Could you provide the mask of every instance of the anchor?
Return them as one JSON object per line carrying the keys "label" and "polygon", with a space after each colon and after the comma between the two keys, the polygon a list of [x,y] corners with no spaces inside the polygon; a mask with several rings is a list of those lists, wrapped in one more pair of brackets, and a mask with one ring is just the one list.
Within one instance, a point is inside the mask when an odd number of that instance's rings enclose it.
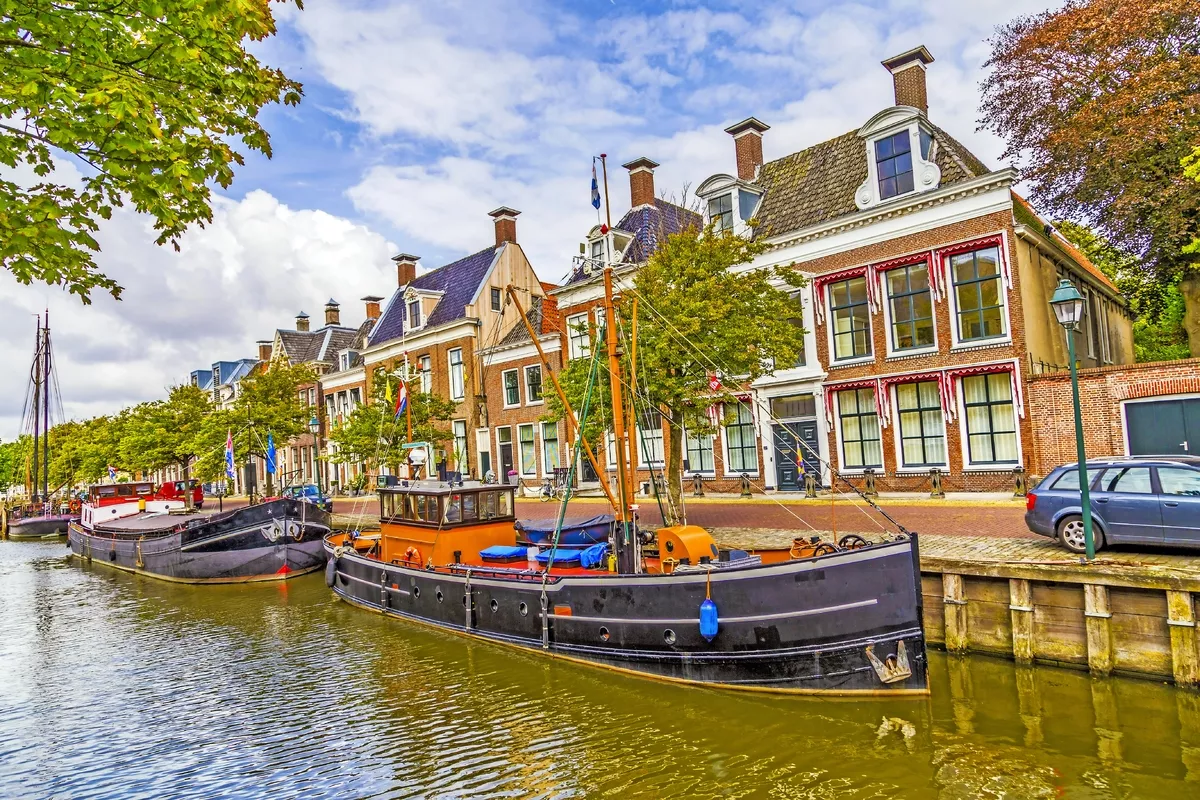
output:
{"label": "anchor", "polygon": [[897,645],[897,652],[893,655],[889,655],[882,661],[873,653],[874,645],[867,646],[865,651],[868,659],[875,670],[877,675],[882,683],[888,684],[903,680],[912,675],[912,670],[908,659],[904,642],[900,641]]}

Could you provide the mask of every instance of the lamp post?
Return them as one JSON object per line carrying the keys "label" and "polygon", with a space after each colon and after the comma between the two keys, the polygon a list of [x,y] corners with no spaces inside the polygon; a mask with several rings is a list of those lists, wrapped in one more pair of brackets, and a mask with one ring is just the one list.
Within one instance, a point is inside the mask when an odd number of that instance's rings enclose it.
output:
{"label": "lamp post", "polygon": [[1061,279],[1049,302],[1059,323],[1064,327],[1067,336],[1069,366],[1071,379],[1078,467],[1086,557],[1089,562],[1095,557],[1092,517],[1090,505],[1090,489],[1087,477],[1086,458],[1073,333],[1082,318],[1084,298],[1069,280]]}
{"label": "lamp post", "polygon": [[321,441],[320,430],[320,421],[317,415],[315,414],[310,418],[308,426],[314,437],[315,445],[313,467],[314,471],[314,478],[319,491],[323,492],[324,488],[322,479],[322,470],[320,464]]}

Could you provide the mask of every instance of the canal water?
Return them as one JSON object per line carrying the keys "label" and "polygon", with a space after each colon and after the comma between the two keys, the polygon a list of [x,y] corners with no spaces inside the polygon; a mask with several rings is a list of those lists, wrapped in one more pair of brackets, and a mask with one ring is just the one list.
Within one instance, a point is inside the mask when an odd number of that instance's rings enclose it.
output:
{"label": "canal water", "polygon": [[1200,696],[1156,683],[1124,679],[1096,680],[1077,672],[931,654],[933,697],[925,700],[855,702],[751,695],[671,686],[538,657],[382,618],[332,600],[319,573],[286,584],[220,587],[177,586],[69,561],[63,544],[0,543],[0,798],[457,798],[461,797],[548,798],[1200,798]]}

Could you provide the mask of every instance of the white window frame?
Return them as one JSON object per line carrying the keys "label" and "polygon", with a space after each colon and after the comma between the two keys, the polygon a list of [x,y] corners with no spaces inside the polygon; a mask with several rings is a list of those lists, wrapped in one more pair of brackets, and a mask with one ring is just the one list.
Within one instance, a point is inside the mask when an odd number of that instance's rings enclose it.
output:
{"label": "white window frame", "polygon": [[477,449],[477,457],[479,469],[479,477],[483,479],[485,471],[483,469],[482,456],[483,452],[488,454],[488,470],[495,472],[496,466],[493,462],[492,455],[493,452],[491,438],[491,431],[486,428],[476,428],[475,434]]}
{"label": "white window frame", "polygon": [[[504,305],[503,290],[497,287],[489,287],[489,307],[493,312],[502,314]],[[499,293],[497,295],[492,293]]]}
{"label": "white window frame", "polygon": [[[832,290],[833,282],[820,288],[824,294],[826,314],[825,325],[827,332],[829,360],[831,367],[837,367],[874,362],[876,357],[874,344],[874,315],[870,313],[869,300],[867,305],[868,309],[868,336],[871,347],[871,354],[840,359],[836,355],[836,346]],[[834,282],[839,283],[854,279],[854,277]]]}
{"label": "white window frame", "polygon": [[[517,368],[502,371],[501,378],[502,408],[509,409],[520,407],[521,403],[521,391],[519,371]],[[517,398],[516,403],[510,403],[507,394],[507,375],[514,375]]]}
{"label": "white window frame", "polygon": [[[540,458],[536,426],[532,423],[522,423],[517,425],[517,436],[514,443],[516,460],[516,468],[520,477],[537,477]],[[526,472],[523,454],[523,442],[521,435],[522,429],[529,429],[532,434],[533,454],[531,460],[532,469]]]}
{"label": "white window frame", "polygon": [[855,391],[859,389],[868,387],[858,387],[854,389],[839,389],[835,387],[832,391],[834,392],[833,414],[833,425],[835,436],[835,443],[837,448],[838,472],[845,475],[863,475],[867,469],[874,469],[878,474],[882,474],[886,469],[886,459],[882,448],[883,440],[883,433],[881,427],[881,420],[876,412],[876,424],[880,429],[881,465],[877,467],[850,467],[845,464],[844,440],[841,423],[840,404],[840,391]]}
{"label": "white window frame", "polygon": [[1084,326],[1087,343],[1087,356],[1098,361],[1097,353],[1098,349],[1093,327],[1094,321],[1098,326],[1098,320],[1093,320],[1096,310],[1095,305],[1096,301],[1094,292],[1090,287],[1084,286],[1083,291],[1084,300],[1083,315],[1080,322]]}
{"label": "white window frame", "polygon": [[[704,477],[715,477],[716,473],[716,438],[714,434],[694,435],[686,429],[683,432],[683,454],[688,463],[689,468],[684,474],[688,476],[697,475]],[[713,468],[708,470],[691,468],[690,449],[688,445],[691,438],[700,441],[707,439],[712,456]]]}
{"label": "white window frame", "polygon": [[[566,318],[566,327],[568,342],[568,356],[570,360],[590,356],[591,347],[590,318],[588,312],[577,313]],[[587,342],[587,350],[584,352],[583,342]],[[582,327],[583,334],[578,333]]]}
{"label": "white window frame", "polygon": [[[423,327],[424,321],[424,317],[422,303],[420,298],[416,297],[406,301],[405,308],[405,319],[406,327],[410,330],[417,330]],[[416,305],[416,322],[413,322],[413,306]]]}
{"label": "white window frame", "polygon": [[[541,422],[540,426],[541,444],[542,442],[541,453],[544,475],[552,477],[554,468],[561,468],[563,465],[563,447],[562,439],[557,422]],[[548,460],[549,450],[546,446],[546,439],[545,434],[548,429],[554,431],[554,437],[551,441],[556,443],[558,465],[553,465]]]}
{"label": "white window frame", "polygon": [[[932,140],[932,130],[923,131],[931,136],[929,161],[921,153],[922,122],[918,111],[913,109],[903,110],[893,107],[880,112],[858,131],[863,140],[868,172],[864,181],[855,191],[856,206],[861,210],[902,201],[938,188],[940,184],[941,172],[936,163],[936,142]],[[876,143],[903,131],[908,131],[912,164],[914,188],[910,191],[894,195],[885,199],[881,199],[876,154]]]}
{"label": "white window frame", "polygon": [[[522,368],[522,376],[524,380],[525,401],[525,405],[530,406],[539,406],[544,404],[544,383],[541,382],[544,377],[544,372],[540,364],[527,365]],[[539,375],[539,389],[542,399],[532,399],[532,394],[529,379],[530,370],[537,370]]]}
{"label": "white window frame", "polygon": [[[463,360],[463,348],[452,348],[447,353],[449,376],[449,389],[450,399],[456,401],[466,400],[465,374],[465,366]],[[454,354],[458,354],[458,363],[454,361]],[[458,385],[456,390],[456,380]]]}
{"label": "white window frame", "polygon": [[1002,336],[981,339],[961,340],[960,335],[956,285],[950,260],[953,256],[939,256],[941,262],[940,266],[945,276],[951,334],[951,350],[984,348],[1010,345],[1012,341],[1012,327],[1010,290],[1005,285],[1003,274],[1003,261],[1006,257],[1004,250],[1005,244],[1003,240],[999,245],[985,245],[974,250],[954,254],[955,256],[995,247],[1001,260],[998,264],[1000,271],[997,276],[1000,286],[1000,293],[1003,298],[1002,316],[1005,332]]}
{"label": "white window frame", "polygon": [[[922,465],[910,466],[905,463],[902,442],[902,437],[899,402],[899,387],[904,384],[897,383],[888,388],[891,404],[891,424],[893,428],[893,443],[897,464],[896,472],[901,473],[914,473],[923,474],[928,473],[930,469],[937,468],[945,473],[949,468],[950,445],[947,434],[946,420],[944,410],[941,416],[941,432],[946,458],[945,464],[937,465]],[[932,381],[922,380],[909,383],[926,383]]]}
{"label": "white window frame", "polygon": [[1100,305],[1101,309],[1101,323],[1100,327],[1101,333],[1102,355],[1104,364],[1109,364],[1113,363],[1111,348],[1111,343],[1109,330],[1110,310],[1110,302],[1101,295]]}
{"label": "white window frame", "polygon": [[[956,398],[961,456],[964,471],[983,472],[1011,472],[1016,467],[1024,464],[1021,424],[1022,420],[1018,412],[1015,392],[1012,398],[1012,404],[1016,438],[1016,461],[999,464],[986,463],[976,464],[970,461],[969,437],[963,381],[965,377],[979,377],[977,376],[963,376],[955,379]],[[1002,372],[1010,381],[1011,387],[1012,377],[1008,372]]]}
{"label": "white window frame", "polygon": [[455,450],[456,452],[460,442],[460,437],[458,432],[460,425],[462,430],[461,440],[463,459],[461,462],[457,460],[456,453],[451,454],[455,456],[454,467],[454,471],[466,472],[466,466],[469,462],[469,446],[467,430],[467,423],[466,419],[454,419],[452,422],[452,434]]}
{"label": "white window frame", "polygon": [[420,374],[420,387],[422,393],[428,393],[432,391],[432,365],[431,356],[427,354],[419,357],[418,362]]}
{"label": "white window frame", "polygon": [[[665,465],[665,459],[666,437],[663,431],[662,424],[665,418],[660,412],[653,415],[658,417],[660,424],[657,429],[642,428],[640,416],[636,421],[635,430],[636,440],[633,444],[637,452],[639,468],[654,469],[662,469]],[[664,458],[656,460],[647,460],[645,449],[643,445],[643,433],[650,434],[656,434]]]}
{"label": "white window frame", "polygon": [[[933,275],[931,271],[927,274],[930,286],[926,290],[930,295],[930,299],[933,318],[933,344],[919,347],[896,349],[894,344],[890,290],[887,275],[894,270],[886,270],[878,274],[881,286],[879,287],[880,299],[882,305],[886,344],[885,353],[885,358],[905,357],[936,352],[939,344],[937,304],[933,297],[932,289]],[[921,263],[917,261],[894,269],[901,270],[908,266],[917,266]]]}
{"label": "white window frame", "polygon": [[[757,478],[761,476],[758,464],[762,459],[761,452],[762,446],[757,417],[753,402],[743,403],[750,407],[751,421],[755,444],[755,466],[752,471],[748,470],[744,472],[749,478]],[[721,477],[740,477],[743,472],[731,469],[729,462],[729,448],[727,434],[727,427],[723,418],[720,426],[721,448]],[[716,458],[714,452],[714,463]]]}
{"label": "white window frame", "polygon": [[711,214],[713,203],[724,198],[728,198],[730,205],[729,216],[730,214],[730,223],[728,226],[714,227],[714,233],[734,232],[739,221],[737,209],[734,196],[735,190],[731,189],[726,191],[715,194],[705,199],[705,220],[706,224],[714,223],[714,219]]}

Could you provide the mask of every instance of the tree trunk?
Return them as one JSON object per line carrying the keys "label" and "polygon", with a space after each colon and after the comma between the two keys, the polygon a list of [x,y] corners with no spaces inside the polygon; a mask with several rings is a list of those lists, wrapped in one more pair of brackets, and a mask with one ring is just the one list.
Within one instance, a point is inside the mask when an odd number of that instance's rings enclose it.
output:
{"label": "tree trunk", "polygon": [[1192,271],[1186,274],[1180,282],[1179,289],[1185,300],[1185,311],[1183,321],[1183,326],[1187,335],[1191,357],[1200,357],[1200,272]]}
{"label": "tree trunk", "polygon": [[[670,503],[665,512],[676,517],[681,506],[683,461],[683,433],[680,426],[673,421],[682,419],[682,415],[672,411],[671,416],[672,421],[668,426],[668,445],[666,453],[666,465],[665,476]],[[676,518],[672,520],[663,520],[668,525],[678,524],[680,520]]]}

